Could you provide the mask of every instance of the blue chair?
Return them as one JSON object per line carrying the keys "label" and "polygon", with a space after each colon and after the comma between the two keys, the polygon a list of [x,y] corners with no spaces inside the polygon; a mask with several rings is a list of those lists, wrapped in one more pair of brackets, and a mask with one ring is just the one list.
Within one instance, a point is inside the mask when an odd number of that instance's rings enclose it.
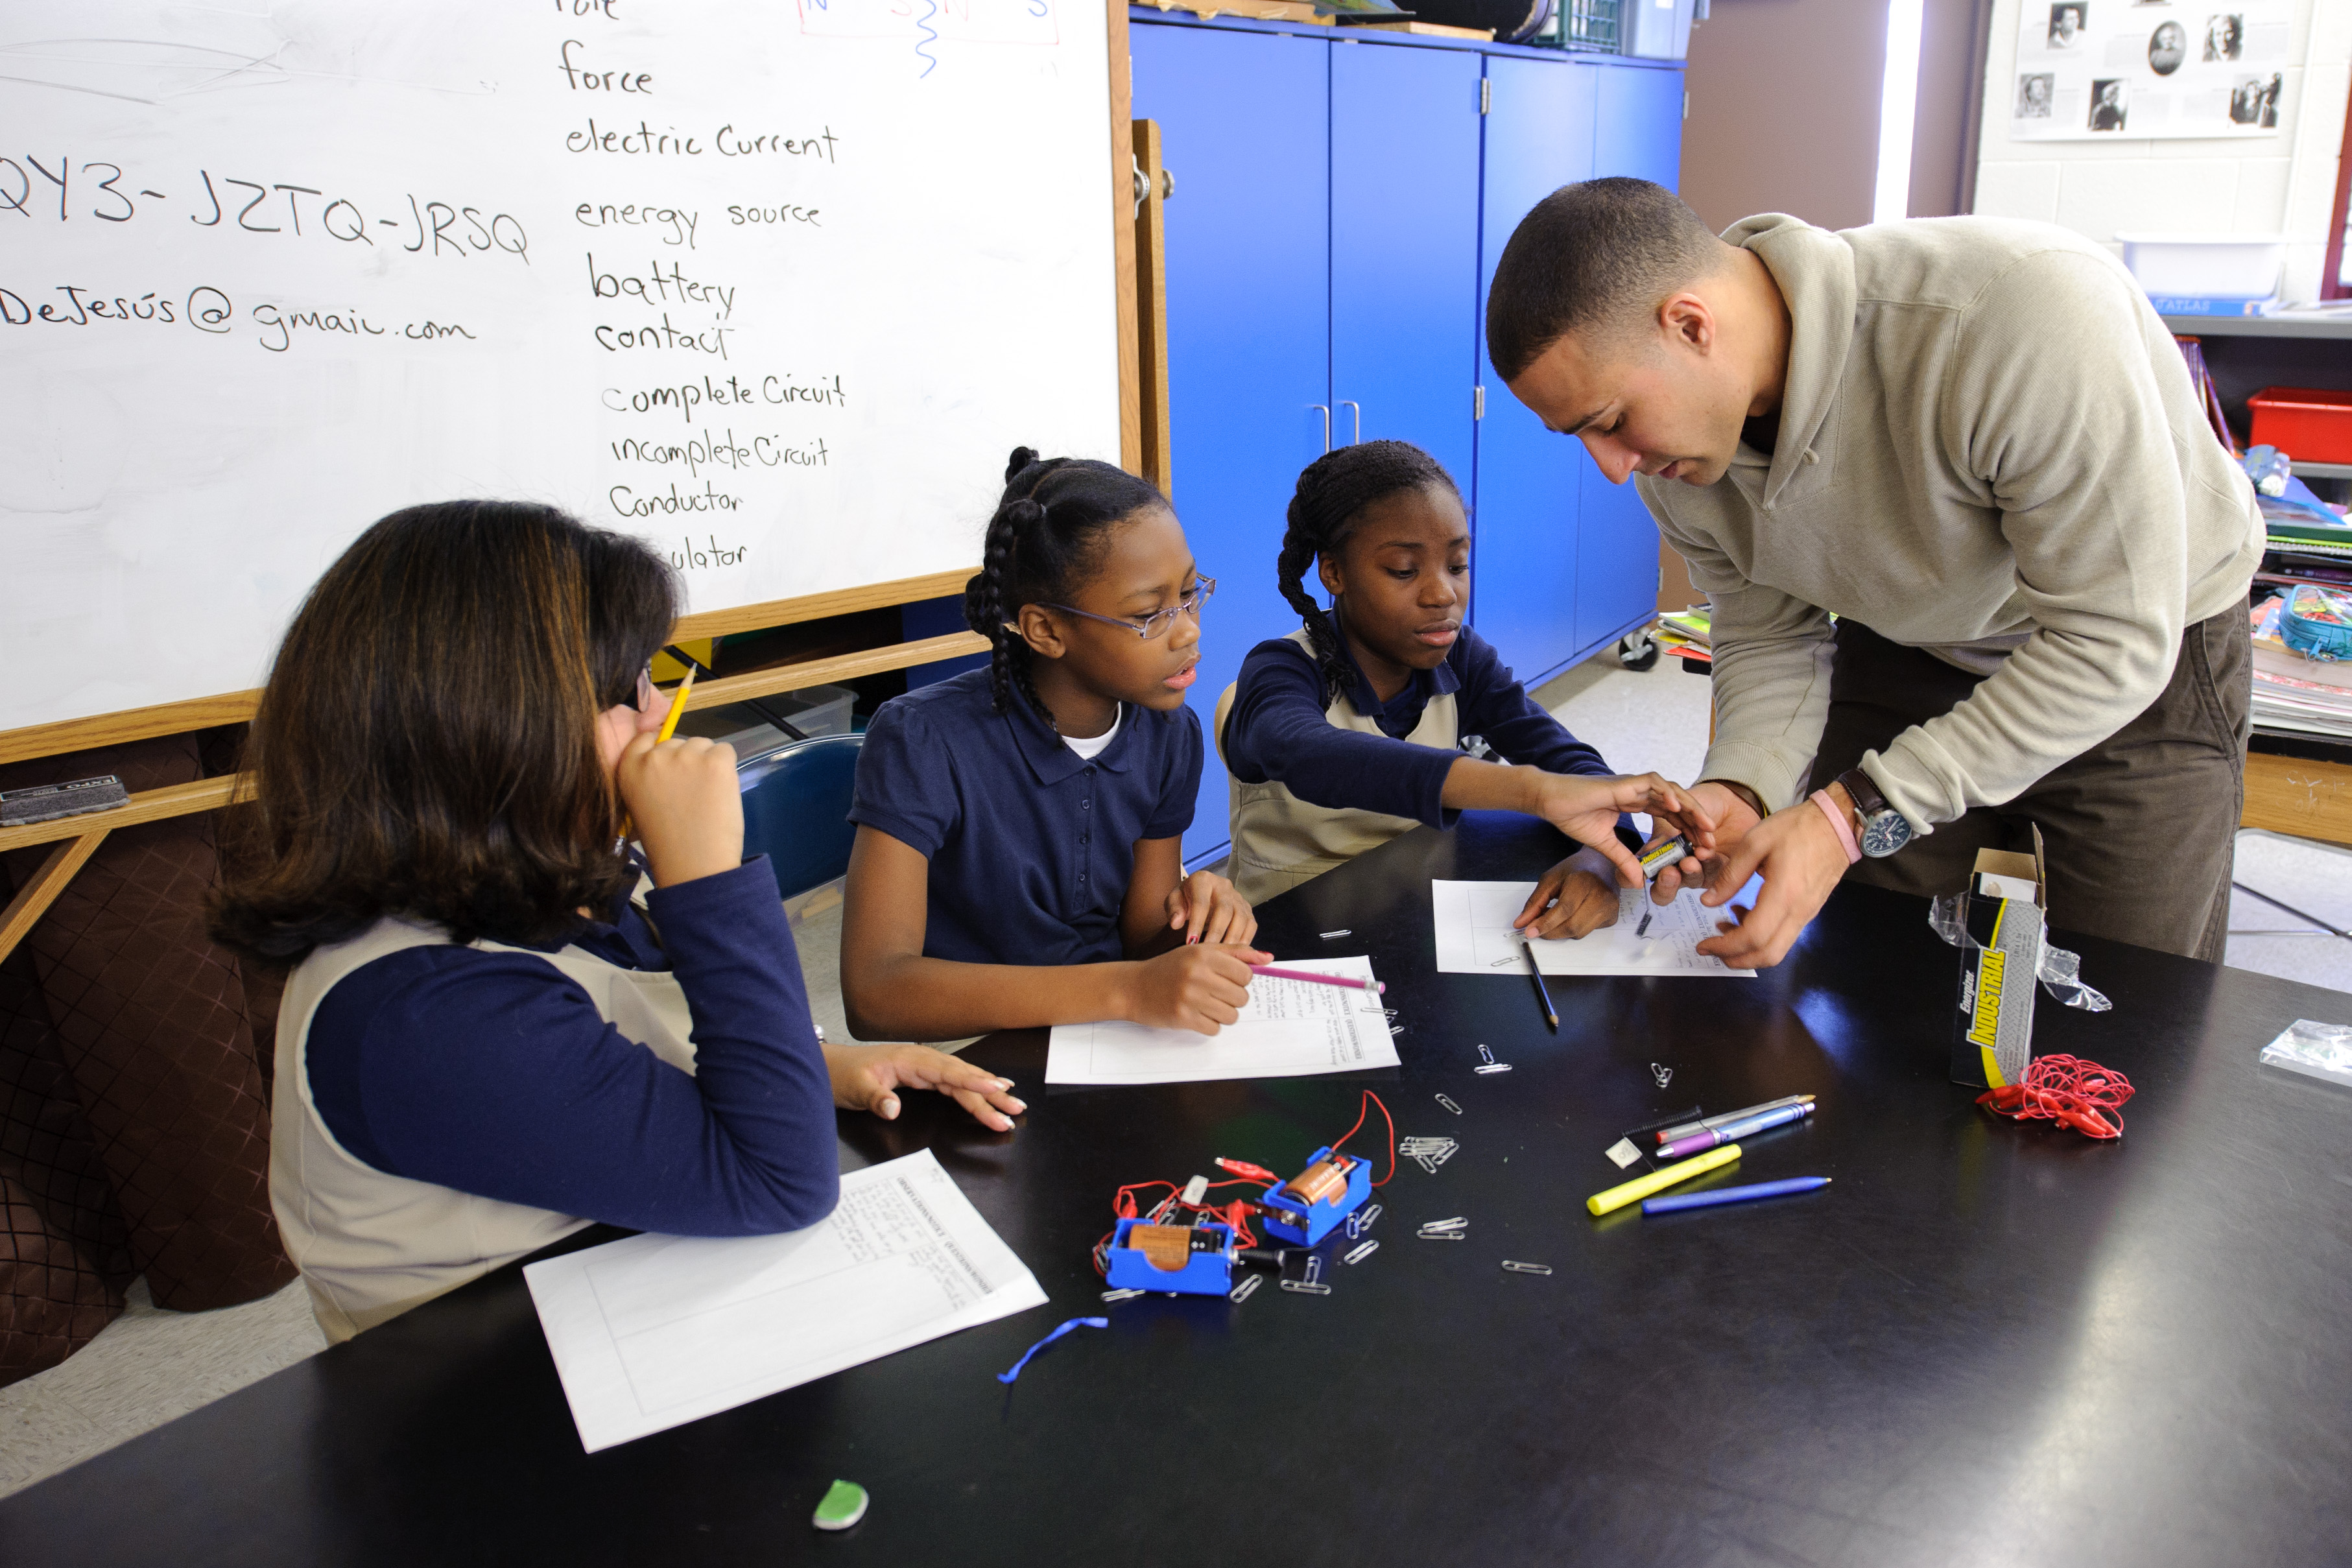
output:
{"label": "blue chair", "polygon": [[745,818],[745,857],[768,854],[782,899],[790,900],[845,876],[856,827],[847,820],[863,734],[823,736],[795,741],[740,763],[738,773]]}

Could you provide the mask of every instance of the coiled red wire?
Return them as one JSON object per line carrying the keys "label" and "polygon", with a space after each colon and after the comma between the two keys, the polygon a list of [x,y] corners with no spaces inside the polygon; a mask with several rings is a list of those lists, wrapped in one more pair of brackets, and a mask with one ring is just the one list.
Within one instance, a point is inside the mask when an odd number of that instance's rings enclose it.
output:
{"label": "coiled red wire", "polygon": [[2031,1063],[2023,1083],[1989,1089],[1977,1101],[1998,1114],[2016,1120],[2045,1119],[2056,1121],[2093,1139],[2110,1140],[2121,1137],[2125,1125],[2118,1108],[2136,1092],[2125,1075],[2094,1062],[2063,1054],[2037,1058]]}

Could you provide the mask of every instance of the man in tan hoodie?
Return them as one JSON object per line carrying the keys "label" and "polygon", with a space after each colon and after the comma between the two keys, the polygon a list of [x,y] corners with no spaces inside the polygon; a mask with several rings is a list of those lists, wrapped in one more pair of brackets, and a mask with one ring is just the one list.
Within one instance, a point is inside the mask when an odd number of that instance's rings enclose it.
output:
{"label": "man in tan hoodie", "polygon": [[1960,889],[1979,847],[2019,847],[2038,826],[2048,847],[2052,923],[2211,961],[2221,956],[2250,707],[2246,593],[2264,534],[2252,487],[2213,436],[2172,338],[2130,276],[2100,247],[2053,226],[1972,218],[1916,220],[1832,233],[1783,216],[1752,216],[1716,237],[1673,194],[1644,181],[1609,178],[1561,188],[1523,220],[1500,261],[1487,308],[1489,356],[1516,395],[1555,430],[1580,438],[1612,483],[1635,476],[1652,514],[1713,605],[1717,731],[1696,793],[1718,825],[1706,900],[1718,907],[1758,871],[1765,888],[1739,925],[1701,946],[1738,967],[1779,963],[1843,876],[1920,894]]}

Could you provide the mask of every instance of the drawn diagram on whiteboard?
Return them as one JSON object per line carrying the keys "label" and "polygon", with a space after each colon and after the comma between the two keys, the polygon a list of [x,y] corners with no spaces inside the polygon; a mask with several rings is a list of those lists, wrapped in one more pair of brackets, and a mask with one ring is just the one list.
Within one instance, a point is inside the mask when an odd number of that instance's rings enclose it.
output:
{"label": "drawn diagram on whiteboard", "polygon": [[808,36],[838,38],[908,38],[922,63],[917,78],[926,77],[940,63],[937,45],[970,43],[1050,47],[1061,43],[1056,0],[798,0],[803,32]]}

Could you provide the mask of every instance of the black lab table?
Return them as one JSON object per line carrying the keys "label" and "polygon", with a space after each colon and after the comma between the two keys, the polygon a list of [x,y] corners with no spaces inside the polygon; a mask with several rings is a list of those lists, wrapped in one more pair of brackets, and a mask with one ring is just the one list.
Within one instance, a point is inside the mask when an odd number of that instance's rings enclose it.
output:
{"label": "black lab table", "polygon": [[[2343,1563],[2352,1540],[2352,1092],[2257,1066],[2258,1047],[2296,1016],[2352,1023],[2352,996],[2086,940],[2084,974],[2116,1000],[2103,1016],[2042,1004],[2038,1045],[2121,1068],[2138,1086],[2119,1145],[1990,1119],[1945,1077],[1957,956],[1933,938],[1916,900],[1843,889],[1786,963],[1759,979],[1554,981],[1563,1029],[1545,1030],[1524,977],[1434,974],[1429,879],[1532,877],[1562,843],[1539,825],[1474,816],[1451,834],[1418,831],[1266,907],[1265,943],[1285,957],[1368,951],[1400,1014],[1401,1073],[1140,1089],[1045,1090],[1041,1034],[994,1037],[974,1054],[1018,1079],[1033,1108],[1017,1133],[998,1138],[932,1103],[892,1125],[844,1118],[845,1160],[861,1163],[929,1146],[1038,1277],[1053,1304],[664,1434],[584,1457],[518,1272],[509,1268],[0,1503],[0,1560],[12,1564],[836,1563],[1518,1563],[2181,1564]],[[1380,1250],[1354,1268],[1330,1258],[1328,1297],[1261,1289],[1246,1303],[1149,1297],[1104,1309],[1087,1257],[1118,1183],[1209,1172],[1217,1154],[1286,1169],[1349,1124],[1367,1085],[1394,1110],[1401,1133],[1453,1135],[1461,1152],[1433,1175],[1408,1162],[1381,1193]],[[1821,1097],[1813,1121],[1751,1140],[1733,1180],[1831,1174],[1816,1195],[1664,1218],[1588,1218],[1581,1200],[1620,1178],[1601,1152],[1625,1129],[1695,1101],[1723,1110],[1803,1089]],[[872,1513],[845,1537],[819,1537],[806,1521],[834,1476],[868,1487]],[[1057,1342],[1008,1391],[992,1377],[1055,1321],[1108,1310],[1113,1326]],[[1421,1221],[1468,1217],[1466,1243],[1417,1241]],[[1481,1042],[1515,1071],[1475,1076]],[[1549,1263],[1550,1277],[1504,1272],[1505,1258]]]}

